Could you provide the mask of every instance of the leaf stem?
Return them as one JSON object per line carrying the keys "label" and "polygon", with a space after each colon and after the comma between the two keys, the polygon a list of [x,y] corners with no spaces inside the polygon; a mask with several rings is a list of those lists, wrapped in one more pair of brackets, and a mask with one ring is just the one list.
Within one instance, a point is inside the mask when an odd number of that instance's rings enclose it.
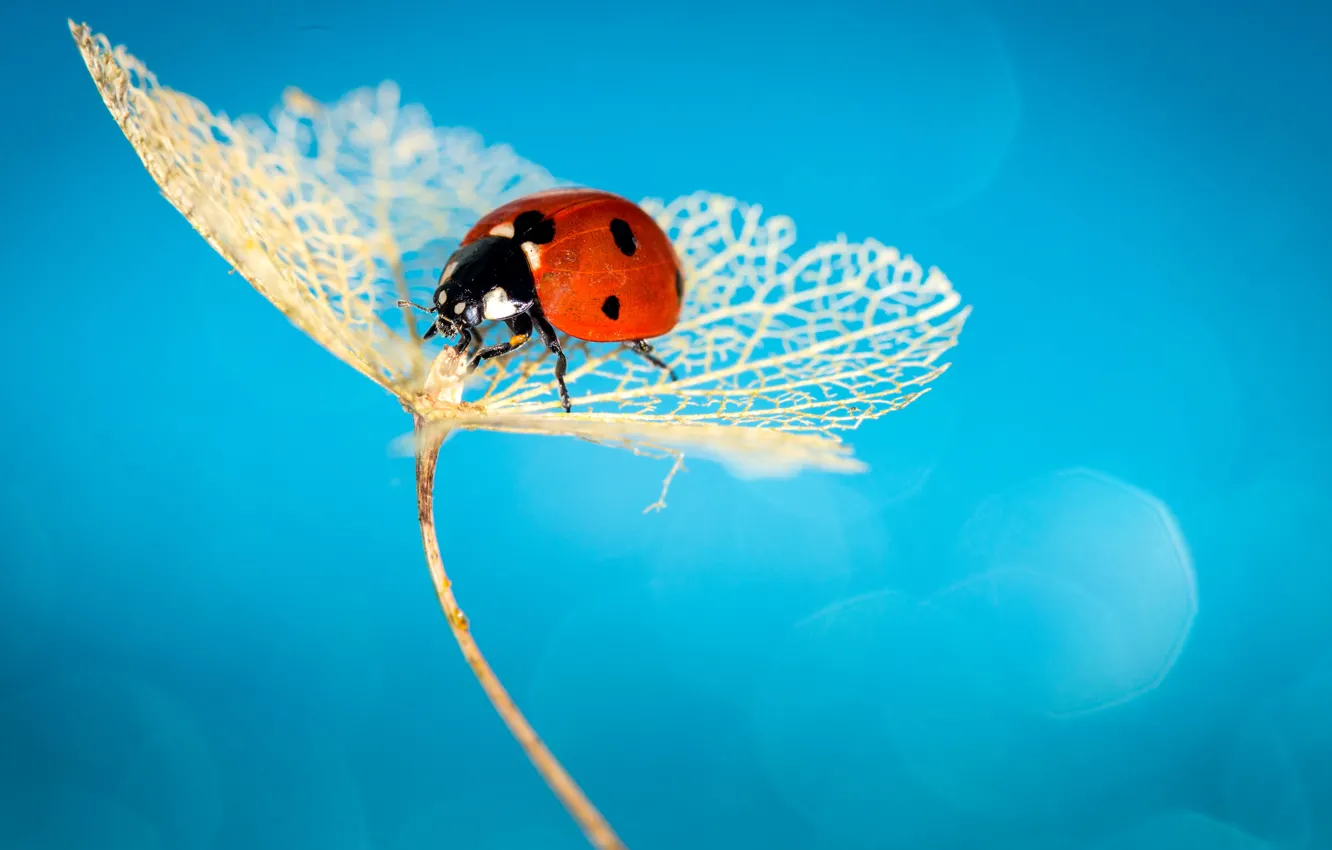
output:
{"label": "leaf stem", "polygon": [[419,521],[424,551],[440,606],[464,657],[497,712],[539,773],[582,830],[592,845],[600,850],[628,850],[608,823],[542,741],[523,715],[482,654],[470,629],[470,623],[458,604],[443,564],[436,533],[433,506],[433,491],[438,454],[445,435],[439,428],[426,428],[426,420],[416,415],[414,422],[417,443],[416,454],[416,484]]}

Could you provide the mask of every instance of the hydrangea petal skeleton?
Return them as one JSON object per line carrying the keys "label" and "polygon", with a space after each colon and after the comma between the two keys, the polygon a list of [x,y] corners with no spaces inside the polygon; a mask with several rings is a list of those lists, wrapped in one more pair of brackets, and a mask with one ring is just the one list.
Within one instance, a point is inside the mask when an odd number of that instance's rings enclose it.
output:
{"label": "hydrangea petal skeleton", "polygon": [[468,376],[453,349],[422,341],[421,317],[398,302],[429,300],[442,265],[471,224],[498,205],[538,190],[567,185],[502,145],[487,145],[472,131],[435,127],[422,107],[403,105],[392,82],[352,92],[333,104],[321,104],[297,89],[288,89],[269,118],[229,118],[188,95],[168,88],[123,48],[71,21],[70,29],[106,106],[164,195],[213,248],[300,330],[398,399],[414,421],[409,447],[416,456],[418,512],[426,555],[441,607],[470,666],[511,732],[596,848],[623,848],[621,841],[530,727],[481,654],[442,565],[435,529],[433,487],[439,447],[452,432],[474,430],[569,436],[674,460],[654,508],[663,508],[667,486],[687,454],[711,458],[744,475],[786,475],[807,469],[849,473],[865,469],[837,434],[912,403],[948,366],[940,357],[956,344],[969,312],[944,274],[875,241],[850,242],[843,236],[796,254],[793,222],[732,198],[700,192],[667,203],[651,198],[639,203],[667,231],[686,269],[685,309],[675,330],[652,343],[679,378],[668,383],[663,372],[617,346],[564,339],[573,412],[562,411],[548,351],[532,347],[487,362]]}

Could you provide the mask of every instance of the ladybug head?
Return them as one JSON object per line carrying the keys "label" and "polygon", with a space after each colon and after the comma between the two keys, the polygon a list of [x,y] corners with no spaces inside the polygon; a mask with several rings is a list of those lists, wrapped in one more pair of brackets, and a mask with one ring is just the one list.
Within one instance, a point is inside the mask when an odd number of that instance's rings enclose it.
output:
{"label": "ladybug head", "polygon": [[434,297],[434,307],[438,315],[437,323],[442,331],[458,332],[486,321],[508,319],[530,310],[536,300],[533,278],[526,256],[513,240],[502,237],[486,237],[462,247],[451,256],[442,271]]}

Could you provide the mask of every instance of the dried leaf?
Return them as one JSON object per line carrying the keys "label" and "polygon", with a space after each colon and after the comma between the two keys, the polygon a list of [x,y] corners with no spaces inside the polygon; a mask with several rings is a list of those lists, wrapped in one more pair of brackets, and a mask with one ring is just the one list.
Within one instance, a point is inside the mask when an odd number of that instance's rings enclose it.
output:
{"label": "dried leaf", "polygon": [[356,91],[329,106],[291,88],[268,120],[215,114],[197,100],[162,86],[135,57],[71,22],[72,32],[106,104],[165,195],[202,235],[294,324],[346,362],[399,397],[406,409],[451,428],[562,435],[678,456],[683,452],[716,458],[748,474],[786,474],[806,467],[848,472],[863,469],[836,433],[910,404],[948,367],[940,357],[955,344],[969,312],[944,274],[877,242],[826,241],[798,254],[793,222],[731,198],[700,192],[666,203],[648,198],[641,205],[667,229],[688,272],[685,311],[676,329],[653,344],[679,376],[675,381],[619,346],[565,339],[574,413],[561,413],[549,354],[535,344],[485,364],[460,388],[426,381],[458,366],[437,343],[421,344],[419,319],[395,304],[400,299],[429,301],[439,269],[472,222],[497,204],[563,183],[503,145],[488,146],[472,131],[434,127],[422,107],[401,105],[394,84]]}

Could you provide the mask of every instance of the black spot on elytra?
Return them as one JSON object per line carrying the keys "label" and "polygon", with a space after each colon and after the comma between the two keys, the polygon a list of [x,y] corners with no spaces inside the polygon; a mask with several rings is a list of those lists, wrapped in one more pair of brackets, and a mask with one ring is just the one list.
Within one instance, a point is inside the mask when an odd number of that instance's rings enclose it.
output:
{"label": "black spot on elytra", "polygon": [[636,252],[637,243],[629,224],[622,219],[616,218],[610,222],[610,230],[618,249],[626,256],[631,256]]}
{"label": "black spot on elytra", "polygon": [[519,243],[526,242],[532,242],[536,244],[546,244],[553,241],[555,233],[555,223],[538,210],[529,210],[518,215],[514,221],[514,241]]}
{"label": "black spot on elytra", "polygon": [[603,314],[612,320],[617,320],[620,312],[620,303],[617,296],[611,295],[605,299],[601,307]]}
{"label": "black spot on elytra", "polygon": [[675,291],[677,295],[677,300],[683,302],[684,286],[684,280],[681,271],[677,268],[675,275]]}

